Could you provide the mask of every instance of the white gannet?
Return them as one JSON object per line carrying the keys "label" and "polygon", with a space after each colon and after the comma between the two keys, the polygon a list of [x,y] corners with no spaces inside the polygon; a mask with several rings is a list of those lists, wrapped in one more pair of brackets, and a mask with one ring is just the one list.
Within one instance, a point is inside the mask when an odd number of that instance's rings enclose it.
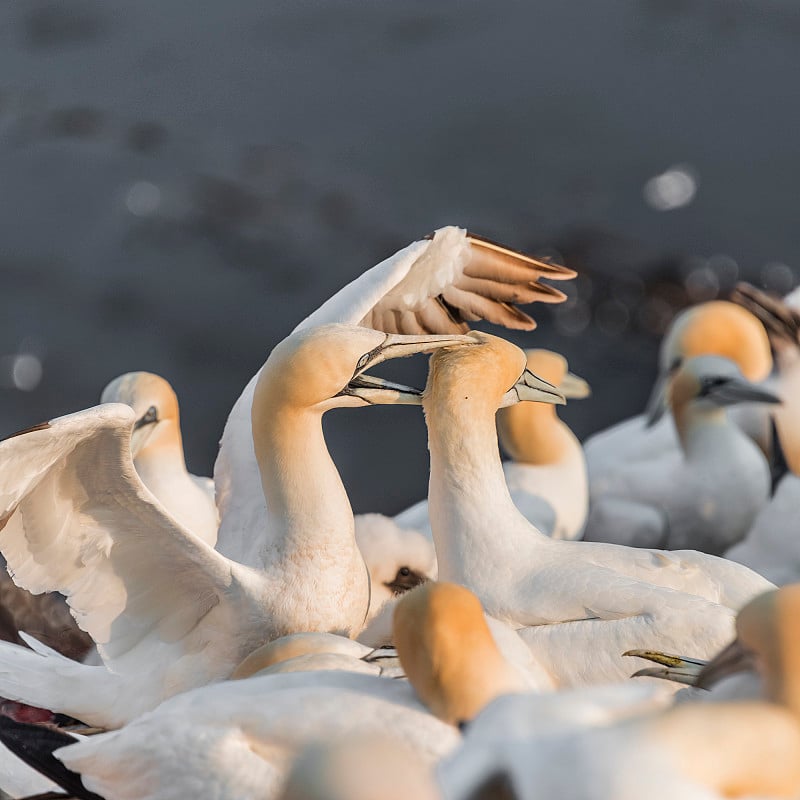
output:
{"label": "white gannet", "polygon": [[256,675],[303,671],[326,670],[340,670],[387,677],[404,677],[398,665],[396,654],[393,648],[376,649],[339,635],[319,632],[302,632],[282,637],[260,647],[247,656],[230,675],[230,679],[243,679]]}
{"label": "white gannet", "polygon": [[[763,381],[771,372],[772,363],[769,340],[763,327],[753,315],[735,303],[724,301],[710,301],[684,310],[676,316],[661,344],[659,355],[659,371],[648,406],[648,413],[635,416],[589,437],[584,443],[590,486],[599,478],[607,478],[618,466],[625,468],[634,461],[647,460],[677,451],[679,444],[671,419],[663,418],[648,427],[648,416],[662,406],[666,387],[674,367],[688,358],[701,355],[716,355],[733,360],[747,379],[753,382]],[[747,428],[764,447],[769,432],[764,418],[749,422]]]}
{"label": "white gannet", "polygon": [[[753,572],[727,560],[692,551],[667,552],[628,548],[609,544],[551,540],[539,532],[517,511],[508,493],[499,456],[494,416],[498,407],[518,399],[511,390],[527,363],[523,352],[509,343],[485,334],[473,333],[480,346],[440,351],[431,359],[428,383],[423,397],[431,457],[429,502],[440,580],[462,583],[477,594],[488,614],[513,625],[533,650],[535,659],[563,686],[602,682],[629,676],[630,667],[621,656],[624,651],[666,641],[663,650],[710,655],[731,635],[735,609],[773,585]],[[537,390],[531,396],[557,401],[556,395]]]}
{"label": "white gannet", "polygon": [[67,661],[35,643],[36,652],[0,642],[0,696],[59,711],[100,727],[118,726],[175,693],[227,677],[242,659],[266,641],[297,631],[327,631],[356,635],[368,610],[369,588],[365,565],[354,538],[352,513],[344,487],[326,448],[321,417],[330,408],[400,402],[419,402],[418,393],[365,375],[367,369],[383,361],[449,345],[474,344],[473,338],[456,335],[393,335],[353,326],[330,325],[299,331],[275,347],[262,371],[254,396],[253,428],[263,491],[268,499],[270,536],[263,570],[255,570],[227,559],[174,520],[144,487],[131,462],[130,441],[136,415],[128,406],[111,404],[51,421],[0,443],[0,548],[17,583],[32,592],[63,591],[80,626],[93,636],[106,666],[91,667]]}
{"label": "white gannet", "polygon": [[[359,325],[391,333],[467,333],[469,322],[483,319],[509,328],[531,330],[536,323],[516,307],[517,303],[547,302],[555,304],[566,299],[563,293],[543,283],[539,279],[565,280],[576,276],[572,270],[522,255],[452,226],[437,230],[430,238],[412,243],[346,285],[299,325],[298,329],[332,322]],[[266,547],[262,536],[254,536],[252,531],[267,531],[265,501],[257,475],[251,423],[251,406],[258,373],[245,388],[228,416],[214,472],[217,501],[221,518],[218,542],[220,552],[243,563],[259,568]]]}
{"label": "white gannet", "polygon": [[213,546],[216,542],[219,521],[214,495],[213,479],[193,475],[187,471],[184,457],[177,396],[169,383],[158,375],[142,371],[123,374],[110,382],[103,390],[100,403],[124,403],[132,408],[136,416],[130,446],[136,471],[144,484],[180,525]]}
{"label": "white gannet", "polygon": [[371,596],[367,624],[374,618],[387,601],[428,580],[436,580],[436,557],[431,539],[419,531],[398,526],[392,519],[380,514],[364,514],[354,516],[356,540],[370,573]]}
{"label": "white gannet", "polygon": [[783,402],[772,413],[783,460],[790,471],[779,480],[772,498],[755,519],[746,537],[726,552],[726,557],[748,566],[779,585],[800,580],[800,542],[796,522],[797,510],[800,505],[800,393],[800,318],[798,298],[793,294],[782,300],[770,296],[748,285],[739,284],[737,298],[760,317],[768,331],[775,350],[777,374],[772,381],[772,387]]}
{"label": "white gannet", "polygon": [[734,362],[717,356],[700,356],[686,360],[672,375],[667,392],[681,447],[673,454],[646,461],[634,462],[592,482],[590,513],[585,538],[592,541],[639,544],[642,521],[658,514],[662,519],[661,528],[648,525],[654,538],[648,544],[669,549],[695,549],[718,555],[745,536],[757,514],[769,501],[771,482],[769,464],[758,446],[727,417],[727,407],[743,403],[779,404],[778,396],[745,381]]}
{"label": "white gannet", "polygon": [[[186,469],[180,428],[178,400],[170,384],[158,375],[146,372],[132,372],[117,377],[103,389],[100,403],[124,403],[132,408],[137,418],[131,438],[131,450],[137,472],[142,481],[170,514],[183,526],[213,546],[216,541],[218,522],[212,479],[191,475]],[[77,627],[66,606],[62,596],[56,593],[33,595],[14,585],[4,570],[0,570],[0,613],[8,622],[0,634],[0,639],[20,643],[18,631],[22,630],[72,658],[81,659],[94,650],[92,640]]]}
{"label": "white gannet", "polygon": [[[586,466],[581,445],[568,426],[559,419],[552,405],[526,402],[499,410],[497,420],[500,443],[512,460],[502,463],[507,483],[513,501],[522,514],[543,533],[558,539],[580,539],[585,524],[588,507],[588,490]],[[525,350],[530,371],[556,386],[566,399],[586,398],[591,391],[587,382],[569,372],[566,360],[559,354],[543,349]],[[426,498],[393,517],[393,523],[400,528],[421,531],[430,535],[428,502]]]}

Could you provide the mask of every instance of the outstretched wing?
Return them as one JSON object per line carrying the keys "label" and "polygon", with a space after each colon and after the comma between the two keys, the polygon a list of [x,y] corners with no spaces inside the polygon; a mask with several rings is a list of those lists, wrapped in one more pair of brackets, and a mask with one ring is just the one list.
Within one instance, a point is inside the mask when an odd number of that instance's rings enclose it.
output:
{"label": "outstretched wing", "polygon": [[157,672],[168,673],[172,687],[187,687],[216,678],[220,660],[238,663],[233,619],[243,595],[234,574],[237,567],[178,524],[139,480],[130,456],[130,437],[135,418],[132,409],[122,404],[107,404],[51,421],[0,442],[0,548],[16,583],[34,593],[58,591],[66,595],[77,624],[92,636],[109,668],[124,674],[148,672],[158,685]]}
{"label": "outstretched wing", "polygon": [[427,239],[415,242],[374,267],[338,292],[297,327],[307,327],[334,322],[362,325],[386,332],[408,334],[466,332],[468,322],[484,320],[513,329],[529,330],[535,328],[535,321],[515,306],[536,302],[558,303],[566,298],[562,292],[539,281],[543,278],[562,280],[576,277],[573,270],[521,254],[459,228],[450,226],[438,230]]}
{"label": "outstretched wing", "polygon": [[[561,280],[573,278],[575,271],[518,253],[453,226],[437,230],[430,238],[414,242],[349,283],[298,325],[298,329],[332,323],[356,324],[391,333],[413,334],[465,332],[467,323],[483,319],[508,328],[529,330],[535,327],[534,320],[515,306],[519,303],[545,302],[558,303],[566,298],[562,292],[541,282],[542,278]],[[221,523],[217,546],[224,555],[251,566],[260,566],[264,543],[251,535],[252,530],[266,530],[266,512],[253,445],[250,416],[257,375],[247,385],[228,416],[214,473]]]}

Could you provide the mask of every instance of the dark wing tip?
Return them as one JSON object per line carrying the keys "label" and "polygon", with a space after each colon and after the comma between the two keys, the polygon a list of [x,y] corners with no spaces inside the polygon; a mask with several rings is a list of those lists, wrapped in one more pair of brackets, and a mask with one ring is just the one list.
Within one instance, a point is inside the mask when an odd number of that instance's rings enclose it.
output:
{"label": "dark wing tip", "polygon": [[15,755],[35,770],[63,788],[69,797],[79,798],[79,800],[105,800],[100,796],[86,789],[81,780],[80,775],[70,770],[52,754],[59,748],[76,743],[78,739],[68,734],[43,726],[17,722],[9,717],[0,715],[0,741]]}
{"label": "dark wing tip", "polygon": [[541,259],[519,252],[487,238],[468,231],[467,235],[469,242],[478,248],[511,256],[525,262],[550,278],[558,280],[565,280],[575,278],[578,272],[568,267],[553,263],[547,258]]}
{"label": "dark wing tip", "polygon": [[22,430],[17,431],[1,439],[0,442],[30,433],[47,429],[51,427],[50,422],[43,422]]}

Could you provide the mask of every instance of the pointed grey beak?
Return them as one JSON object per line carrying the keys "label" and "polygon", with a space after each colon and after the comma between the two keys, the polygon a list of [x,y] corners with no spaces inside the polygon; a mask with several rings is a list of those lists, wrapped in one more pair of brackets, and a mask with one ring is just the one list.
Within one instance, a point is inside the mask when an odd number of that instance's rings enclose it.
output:
{"label": "pointed grey beak", "polygon": [[756,669],[756,657],[754,653],[743,646],[737,638],[714,657],[700,672],[695,683],[698,688],[709,689],[726,677],[742,672]]}
{"label": "pointed grey beak", "polygon": [[560,405],[566,405],[566,398],[556,387],[526,369],[522,374],[515,385],[503,396],[500,409],[523,401],[538,402]]}
{"label": "pointed grey beak", "polygon": [[583,399],[591,396],[591,388],[588,382],[573,373],[568,372],[558,386],[558,389],[567,400],[576,399]]}
{"label": "pointed grey beak", "polygon": [[646,426],[648,428],[653,427],[663,416],[667,410],[666,390],[670,375],[660,374],[657,378],[652,390],[645,410]]}
{"label": "pointed grey beak", "polygon": [[431,334],[413,335],[387,334],[383,343],[370,353],[365,355],[370,357],[364,362],[364,356],[360,359],[356,373],[357,375],[368,368],[385,360],[433,352],[444,347],[474,345],[478,344],[475,338],[468,335],[454,334]]}
{"label": "pointed grey beak", "polygon": [[711,383],[701,389],[701,394],[705,394],[714,404],[721,406],[726,406],[750,402],[774,404],[780,404],[781,400],[777,395],[754,385],[742,379],[731,378],[719,383]]}
{"label": "pointed grey beak", "polygon": [[400,404],[421,405],[422,390],[413,387],[409,387],[369,375],[364,374],[367,369],[386,360],[433,352],[444,347],[474,345],[478,343],[475,338],[465,335],[446,335],[430,334],[414,335],[386,334],[384,341],[376,348],[361,356],[357,363],[353,377],[339,394],[359,397],[369,404]]}

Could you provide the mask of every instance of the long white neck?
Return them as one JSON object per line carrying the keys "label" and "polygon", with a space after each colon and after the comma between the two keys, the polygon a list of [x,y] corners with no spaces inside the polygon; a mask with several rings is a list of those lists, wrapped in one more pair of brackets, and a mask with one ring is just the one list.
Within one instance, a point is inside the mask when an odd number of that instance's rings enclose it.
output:
{"label": "long white neck", "polygon": [[254,427],[254,438],[262,485],[268,511],[269,554],[265,562],[276,566],[285,558],[294,559],[350,561],[357,551],[352,510],[343,484],[327,449],[322,428],[322,414],[306,409],[281,409],[271,416],[269,425]]}
{"label": "long white neck", "polygon": [[723,442],[727,439],[737,437],[738,429],[728,419],[727,414],[724,408],[700,409],[687,403],[685,406],[673,409],[674,420],[683,452],[688,460],[708,453],[707,447],[710,440]]}
{"label": "long white neck", "polygon": [[519,540],[511,534],[513,529],[523,529],[527,537],[546,539],[519,513],[509,495],[501,463],[495,426],[495,411],[485,399],[475,395],[465,397],[462,392],[440,393],[434,391],[425,400],[424,404],[428,428],[431,463],[429,489],[429,513],[439,566],[439,579],[463,583],[471,565],[479,565],[482,559],[513,558],[518,555]]}

